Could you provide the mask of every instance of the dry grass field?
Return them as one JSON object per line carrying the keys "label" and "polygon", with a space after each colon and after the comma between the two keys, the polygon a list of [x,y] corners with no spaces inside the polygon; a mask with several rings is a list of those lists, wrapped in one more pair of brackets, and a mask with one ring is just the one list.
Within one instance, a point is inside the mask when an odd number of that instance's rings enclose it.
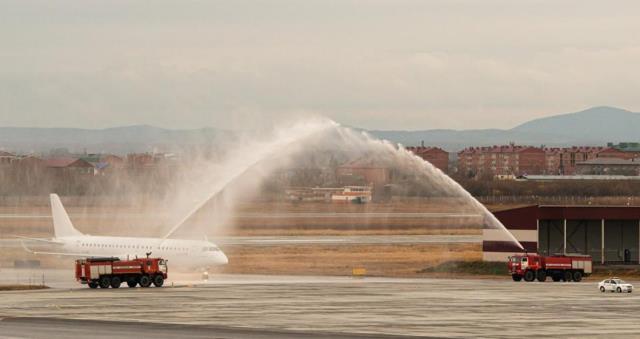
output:
{"label": "dry grass field", "polygon": [[0,285],[0,291],[13,291],[34,290],[45,289],[49,288],[47,286],[39,285]]}
{"label": "dry grass field", "polygon": [[446,261],[472,261],[481,260],[480,246],[473,244],[455,244],[421,245],[379,245],[329,246],[325,245],[301,246],[247,247],[233,247],[226,250],[230,260],[229,265],[221,268],[219,272],[232,273],[265,274],[300,274],[323,275],[351,275],[354,268],[365,268],[368,275],[378,276],[413,277],[421,275],[419,271],[427,267],[434,266]]}

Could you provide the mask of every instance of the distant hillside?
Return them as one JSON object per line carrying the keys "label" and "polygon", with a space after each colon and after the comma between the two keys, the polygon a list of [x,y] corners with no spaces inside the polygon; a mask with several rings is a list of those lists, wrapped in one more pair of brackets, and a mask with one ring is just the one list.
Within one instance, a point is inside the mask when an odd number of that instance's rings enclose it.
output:
{"label": "distant hillside", "polygon": [[457,130],[393,131],[368,131],[374,136],[407,145],[419,145],[422,140],[428,145],[439,146],[451,151],[455,151],[471,145],[485,145],[504,144],[512,141],[519,144],[557,146],[588,145],[604,145],[608,142],[640,141],[640,114],[612,107],[595,107],[579,112],[559,115],[533,120],[511,129],[506,130],[494,129],[456,131]]}
{"label": "distant hillside", "polygon": [[[443,129],[418,131],[367,131],[374,136],[408,146],[419,145],[422,140],[428,145],[441,147],[449,151],[456,151],[468,146],[504,144],[510,142],[538,146],[604,145],[608,142],[640,141],[640,114],[612,107],[595,107],[579,112],[559,115],[533,120],[511,129],[450,130]],[[189,130],[173,130],[141,125],[97,130],[65,128],[22,128],[0,127],[0,150],[4,149],[24,153],[34,152],[43,153],[55,148],[66,148],[73,152],[108,152],[120,154],[131,152],[175,152],[191,145],[223,147],[225,143],[232,142],[236,136],[234,132],[209,128]]]}
{"label": "distant hillside", "polygon": [[231,132],[209,128],[190,130],[172,130],[143,125],[112,128],[98,130],[70,128],[30,128],[0,127],[0,148],[21,153],[45,153],[56,148],[65,148],[72,152],[78,153],[86,150],[90,152],[105,152],[123,154],[131,152],[149,152],[153,151],[166,152],[174,152],[190,145],[211,145],[234,136]]}
{"label": "distant hillside", "polygon": [[591,108],[580,112],[559,115],[530,121],[514,128],[510,131],[534,133],[544,133],[558,135],[568,135],[574,138],[595,137],[599,135],[606,135],[619,141],[635,139],[640,138],[639,130],[640,124],[640,114],[617,108],[603,106]]}

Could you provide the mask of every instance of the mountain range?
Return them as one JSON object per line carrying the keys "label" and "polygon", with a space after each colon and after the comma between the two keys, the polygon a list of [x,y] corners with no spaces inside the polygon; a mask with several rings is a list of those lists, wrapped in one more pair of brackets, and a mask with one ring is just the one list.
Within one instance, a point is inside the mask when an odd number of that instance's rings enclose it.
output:
{"label": "mountain range", "polygon": [[629,141],[634,142],[640,140],[640,114],[615,107],[602,106],[590,108],[579,112],[558,115],[532,120],[510,129],[496,129],[452,130],[440,129],[416,131],[407,131],[373,130],[368,132],[376,137],[393,141],[408,146],[418,146],[423,140],[425,145],[438,146],[450,151],[456,151],[468,146],[487,146],[514,142],[522,145],[545,146],[566,146],[581,145],[604,146],[609,142],[622,142]]}
{"label": "mountain range", "polygon": [[[366,131],[376,137],[409,146],[419,145],[422,141],[426,145],[441,147],[449,151],[457,151],[468,146],[485,146],[514,142],[518,144],[540,146],[605,145],[610,142],[638,141],[640,137],[640,114],[615,107],[600,106],[578,112],[558,115],[532,120],[510,129],[449,130],[441,129],[414,131],[388,130],[372,130]],[[0,149],[22,153],[45,153],[56,148],[65,148],[72,152],[81,152],[86,151],[94,153],[107,152],[121,154],[132,152],[148,152],[152,151],[175,152],[192,145],[219,145],[234,139],[235,133],[231,131],[212,128],[185,130],[166,129],[145,125],[101,129],[0,127]]]}

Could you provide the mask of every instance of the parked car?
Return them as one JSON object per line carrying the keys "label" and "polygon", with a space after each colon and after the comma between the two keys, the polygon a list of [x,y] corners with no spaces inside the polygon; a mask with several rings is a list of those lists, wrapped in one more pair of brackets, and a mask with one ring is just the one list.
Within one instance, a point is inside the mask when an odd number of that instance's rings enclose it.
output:
{"label": "parked car", "polygon": [[632,285],[618,278],[612,278],[601,281],[598,285],[599,290],[603,293],[607,291],[620,293],[625,292],[631,293],[633,289]]}

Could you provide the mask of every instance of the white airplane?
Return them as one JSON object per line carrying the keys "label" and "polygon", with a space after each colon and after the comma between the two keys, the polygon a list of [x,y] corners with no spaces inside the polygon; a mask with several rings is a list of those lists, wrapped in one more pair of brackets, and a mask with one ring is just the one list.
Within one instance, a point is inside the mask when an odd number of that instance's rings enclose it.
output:
{"label": "white airplane", "polygon": [[215,266],[227,264],[229,259],[215,244],[207,240],[190,240],[170,239],[166,238],[173,233],[173,229],[163,238],[122,237],[85,235],[77,230],[73,225],[57,194],[51,194],[50,197],[55,237],[51,239],[17,237],[26,240],[42,242],[58,246],[59,251],[51,252],[33,251],[23,243],[23,247],[28,251],[35,254],[58,255],[80,257],[102,257],[109,256],[123,258],[145,257],[148,253],[156,257],[161,257],[168,260],[172,268],[180,271],[204,269]]}

